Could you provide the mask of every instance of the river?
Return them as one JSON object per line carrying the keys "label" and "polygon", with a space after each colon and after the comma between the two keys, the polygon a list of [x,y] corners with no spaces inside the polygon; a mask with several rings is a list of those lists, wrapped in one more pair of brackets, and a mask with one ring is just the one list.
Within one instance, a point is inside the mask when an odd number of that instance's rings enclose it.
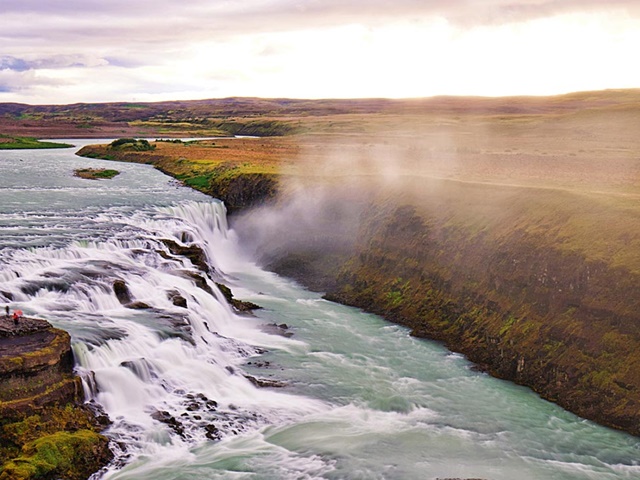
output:
{"label": "river", "polygon": [[[94,477],[108,479],[414,479],[477,478],[496,480],[640,479],[640,439],[583,420],[523,388],[476,371],[466,359],[436,343],[412,338],[407,330],[359,310],[328,302],[291,281],[261,269],[243,251],[227,222],[223,204],[180,185],[149,166],[78,158],[69,150],[0,151],[0,291],[14,295],[12,305],[70,332],[77,365],[88,399],[99,404],[114,422],[105,434],[111,439],[117,461]],[[186,258],[172,255],[161,239],[199,244],[206,252],[216,280],[230,285],[236,296],[263,306],[253,317],[234,314],[213,281],[206,280],[213,295],[196,286],[192,277],[196,270]],[[111,180],[92,181],[73,177],[74,168],[117,168],[122,173]],[[152,307],[138,310],[123,307],[112,290],[115,280],[125,281],[134,299]],[[259,389],[247,376],[284,385]],[[170,299],[180,294],[188,308],[177,306]],[[77,146],[104,141],[64,140]],[[264,327],[274,324],[289,328]]]}

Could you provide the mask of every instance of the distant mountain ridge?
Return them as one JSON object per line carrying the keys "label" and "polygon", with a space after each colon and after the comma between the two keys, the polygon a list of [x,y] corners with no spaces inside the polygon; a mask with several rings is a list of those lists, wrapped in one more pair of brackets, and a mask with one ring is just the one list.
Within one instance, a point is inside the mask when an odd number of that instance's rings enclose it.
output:
{"label": "distant mountain ridge", "polygon": [[215,99],[150,102],[79,103],[66,105],[33,105],[17,103],[0,103],[0,115],[9,115],[78,116],[92,116],[114,121],[124,121],[145,120],[161,114],[174,116],[179,118],[185,115],[234,116],[269,116],[353,114],[450,112],[460,110],[465,112],[523,114],[566,113],[588,108],[609,107],[619,105],[631,105],[640,106],[640,89],[616,89],[599,91],[581,92],[552,96],[467,97],[463,96],[440,96],[412,99],[293,99],[281,98],[269,99],[253,97],[232,97]]}

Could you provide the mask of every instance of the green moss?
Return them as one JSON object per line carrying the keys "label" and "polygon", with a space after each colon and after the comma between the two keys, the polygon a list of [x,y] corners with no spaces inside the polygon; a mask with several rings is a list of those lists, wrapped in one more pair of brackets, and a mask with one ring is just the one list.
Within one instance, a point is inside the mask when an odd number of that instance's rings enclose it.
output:
{"label": "green moss", "polygon": [[65,431],[42,437],[25,445],[22,450],[22,455],[8,462],[4,467],[0,476],[0,480],[40,478],[52,478],[79,479],[86,478],[87,473],[91,473],[80,467],[89,465],[95,456],[96,449],[103,445],[106,439],[100,435],[90,430],[79,430],[73,433]]}
{"label": "green moss", "polygon": [[111,459],[111,454],[108,448],[108,440],[98,433],[99,428],[92,414],[88,409],[70,404],[63,407],[46,407],[37,414],[31,415],[16,421],[0,420],[0,480],[48,478],[85,479]]}

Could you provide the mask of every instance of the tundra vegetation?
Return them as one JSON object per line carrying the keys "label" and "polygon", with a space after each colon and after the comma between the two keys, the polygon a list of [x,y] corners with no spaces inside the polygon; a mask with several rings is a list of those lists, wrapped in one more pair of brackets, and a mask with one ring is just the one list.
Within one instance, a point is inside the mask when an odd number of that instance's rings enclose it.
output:
{"label": "tundra vegetation", "polygon": [[[346,100],[324,101],[237,99],[145,105],[127,125],[169,129],[193,136],[203,126],[219,128],[229,120],[246,125],[259,120],[283,126],[279,136],[207,140],[199,142],[156,142],[153,151],[121,151],[105,146],[84,147],[80,155],[151,164],[188,185],[224,200],[232,213],[233,226],[266,266],[325,292],[328,298],[361,307],[411,328],[414,335],[441,340],[493,374],[529,386],[543,396],[587,418],[640,435],[640,300],[636,294],[640,285],[640,147],[640,90],[613,90],[539,98],[438,98],[418,100]],[[102,114],[126,115],[121,107],[103,106]],[[74,116],[75,105],[59,114]],[[86,107],[95,116],[102,110]]]}

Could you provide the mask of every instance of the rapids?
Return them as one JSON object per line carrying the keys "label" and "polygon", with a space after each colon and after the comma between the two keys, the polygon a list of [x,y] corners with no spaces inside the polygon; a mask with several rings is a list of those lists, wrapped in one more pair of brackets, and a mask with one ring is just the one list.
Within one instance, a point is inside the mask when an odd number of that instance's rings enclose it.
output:
{"label": "rapids", "polygon": [[[94,477],[109,479],[408,479],[465,478],[538,480],[640,479],[640,439],[587,422],[536,396],[532,391],[479,373],[462,356],[449,352],[439,344],[411,338],[407,330],[359,310],[331,303],[287,280],[261,269],[244,253],[226,219],[223,204],[184,187],[146,165],[115,164],[122,174],[111,180],[91,181],[73,177],[75,167],[114,168],[114,162],[76,158],[72,150],[0,151],[0,304],[12,299],[11,305],[69,331],[87,399],[106,411],[113,423],[106,432],[117,458],[114,463]],[[197,245],[207,254],[211,278],[202,275],[187,258],[172,254],[164,240]],[[215,282],[230,285],[237,297],[263,306],[252,316],[237,315],[227,303]],[[133,301],[145,303],[149,308],[131,309],[119,302],[112,285],[118,280],[126,283]],[[261,388],[255,385],[256,379],[285,386]],[[186,301],[186,308],[173,302],[177,295]],[[201,274],[200,287],[193,277]]]}

